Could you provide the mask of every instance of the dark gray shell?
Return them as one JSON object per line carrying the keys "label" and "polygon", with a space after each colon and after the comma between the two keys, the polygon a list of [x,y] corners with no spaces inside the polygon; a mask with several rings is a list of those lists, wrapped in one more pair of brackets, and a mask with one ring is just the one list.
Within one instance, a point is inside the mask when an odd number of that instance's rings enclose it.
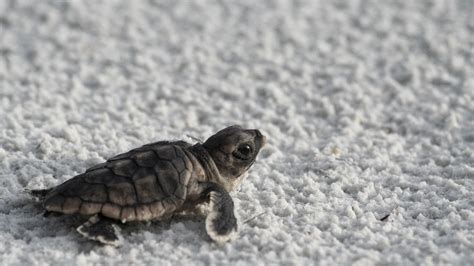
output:
{"label": "dark gray shell", "polygon": [[186,197],[188,183],[193,171],[193,166],[187,150],[189,144],[182,142],[156,142],[116,156],[103,163],[90,168],[84,173],[73,178],[53,189],[46,197],[44,203],[44,208],[49,211],[71,214],[77,213],[85,215],[91,215],[99,213],[107,217],[123,221],[143,221],[157,219],[170,214],[182,205]]}

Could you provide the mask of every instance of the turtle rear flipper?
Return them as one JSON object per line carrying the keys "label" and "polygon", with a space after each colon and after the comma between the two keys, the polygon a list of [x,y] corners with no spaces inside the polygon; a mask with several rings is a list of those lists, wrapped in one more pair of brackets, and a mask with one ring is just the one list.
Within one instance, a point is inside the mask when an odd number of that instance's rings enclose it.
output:
{"label": "turtle rear flipper", "polygon": [[106,245],[118,246],[122,243],[122,238],[120,234],[120,228],[115,224],[111,222],[104,218],[101,218],[97,215],[93,215],[88,221],[81,225],[76,229],[81,235],[88,239],[96,241]]}

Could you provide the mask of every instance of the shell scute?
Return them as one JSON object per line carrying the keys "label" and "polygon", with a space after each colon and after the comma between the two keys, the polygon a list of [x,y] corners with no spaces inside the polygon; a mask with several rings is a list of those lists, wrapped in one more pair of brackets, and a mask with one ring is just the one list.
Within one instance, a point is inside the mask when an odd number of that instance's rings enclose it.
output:
{"label": "shell scute", "polygon": [[164,195],[162,189],[158,183],[158,181],[154,171],[152,168],[145,168],[143,167],[138,170],[133,177],[133,181],[135,185],[137,192],[138,202],[143,203],[148,203],[156,201],[162,199]]}
{"label": "shell scute", "polygon": [[160,185],[165,196],[168,196],[173,195],[177,187],[179,178],[179,174],[172,163],[168,161],[165,161],[161,160],[155,165],[154,170],[156,175],[158,179],[159,185]]}

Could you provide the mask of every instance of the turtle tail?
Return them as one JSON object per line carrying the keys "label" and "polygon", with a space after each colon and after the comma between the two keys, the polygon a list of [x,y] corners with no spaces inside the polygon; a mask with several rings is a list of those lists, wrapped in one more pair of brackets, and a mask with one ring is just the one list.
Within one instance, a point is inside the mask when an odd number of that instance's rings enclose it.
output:
{"label": "turtle tail", "polygon": [[45,198],[48,193],[53,189],[50,188],[48,189],[43,189],[37,190],[25,189],[25,191],[31,195],[36,198],[43,199]]}

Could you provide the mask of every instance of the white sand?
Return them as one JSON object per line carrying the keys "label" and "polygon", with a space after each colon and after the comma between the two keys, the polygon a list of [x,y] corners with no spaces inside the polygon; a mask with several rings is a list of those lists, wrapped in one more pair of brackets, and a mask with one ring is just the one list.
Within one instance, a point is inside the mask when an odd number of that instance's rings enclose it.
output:
{"label": "white sand", "polygon": [[[445,264],[474,265],[474,38],[473,1],[269,1],[163,1],[158,4],[148,1],[4,0],[0,2],[0,265],[57,265],[122,264],[143,265],[271,264],[298,265]],[[72,217],[43,218],[40,208],[23,192],[24,188],[44,188],[56,185],[113,155],[148,142],[166,139],[193,140],[186,135],[204,139],[222,127],[236,123],[261,129],[271,141],[240,190],[233,194],[241,222],[262,214],[242,225],[237,240],[222,247],[209,241],[202,219],[177,219],[169,223],[123,226],[124,245],[118,249],[98,246],[80,237],[73,229],[81,221]]]}

